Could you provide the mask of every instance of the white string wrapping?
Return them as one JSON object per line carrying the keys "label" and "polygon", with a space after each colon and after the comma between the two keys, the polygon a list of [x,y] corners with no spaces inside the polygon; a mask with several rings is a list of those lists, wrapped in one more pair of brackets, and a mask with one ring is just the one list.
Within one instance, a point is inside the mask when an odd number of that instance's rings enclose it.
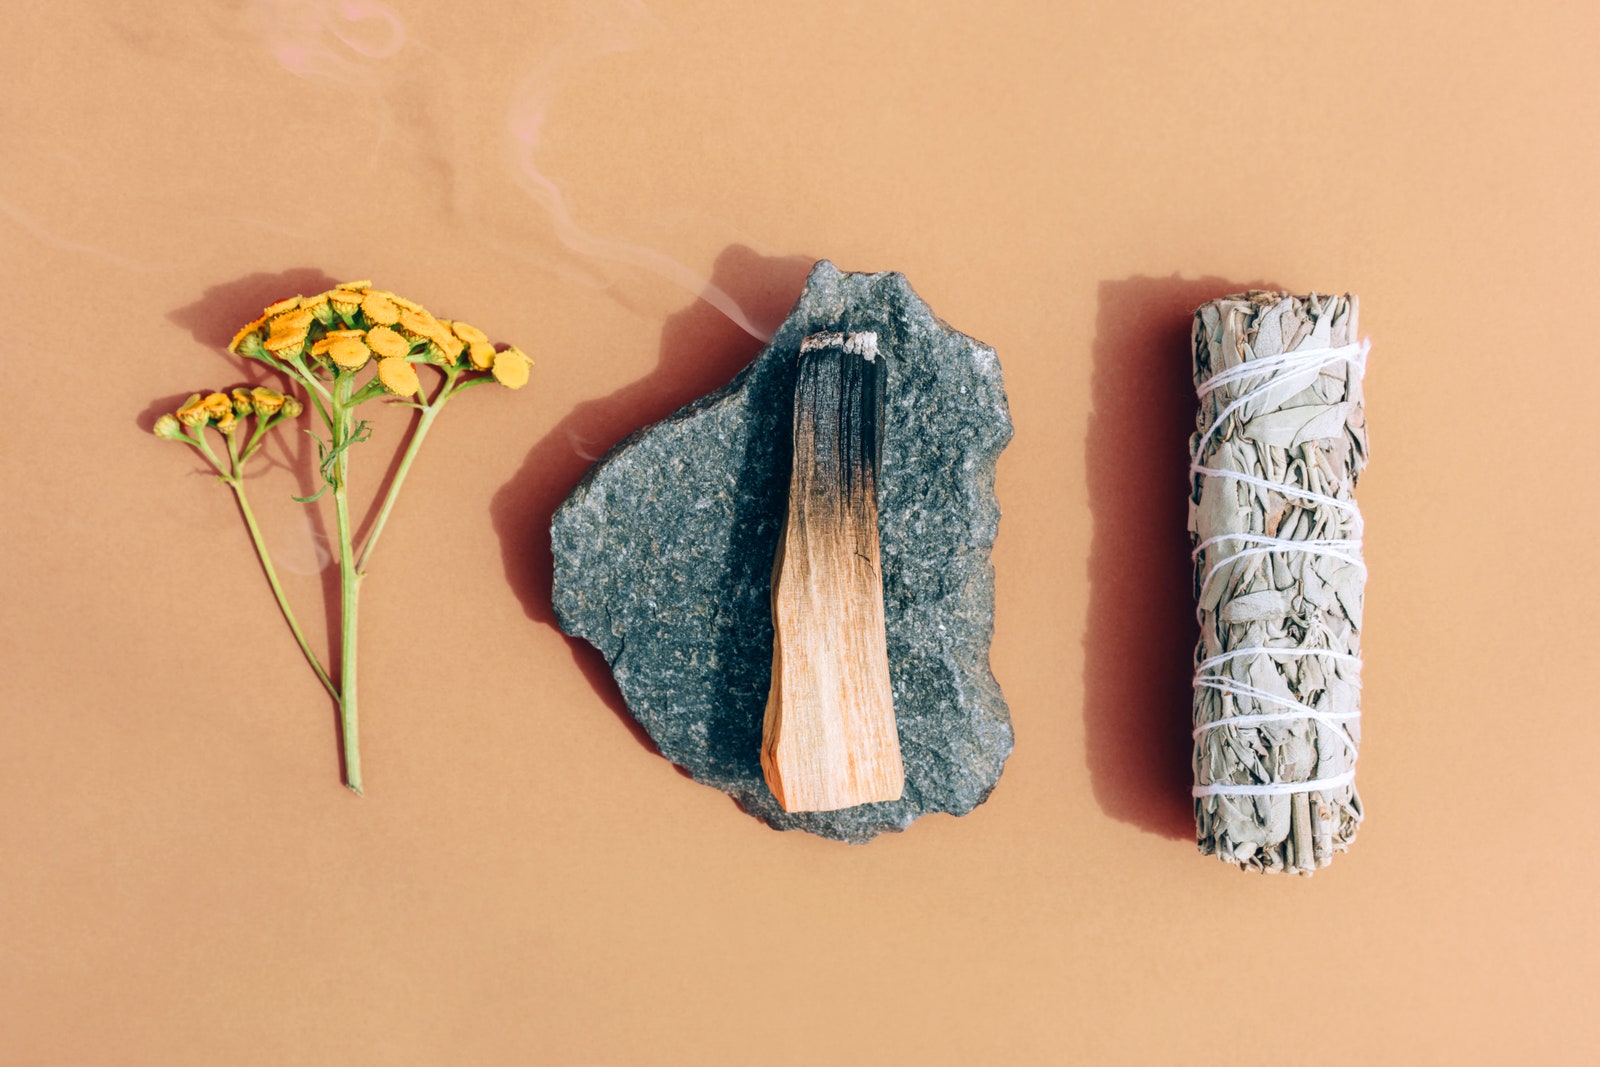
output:
{"label": "white string wrapping", "polygon": [[[1229,418],[1287,382],[1302,377],[1307,384],[1325,370],[1348,362],[1357,378],[1363,377],[1370,343],[1365,340],[1335,347],[1307,347],[1241,362],[1212,375],[1196,388],[1201,400],[1220,388],[1259,380],[1221,408],[1195,441],[1190,464],[1191,478],[1212,477],[1232,479],[1286,496],[1334,508],[1352,517],[1357,537],[1341,539],[1295,539],[1252,533],[1228,533],[1208,537],[1195,545],[1192,558],[1226,542],[1239,546],[1232,553],[1210,563],[1197,588],[1197,619],[1213,579],[1226,567],[1241,560],[1281,553],[1297,553],[1330,557],[1358,568],[1365,578],[1359,533],[1362,522],[1356,502],[1321,492],[1310,486],[1270,480],[1242,472],[1204,465],[1200,461],[1207,445]],[[1206,732],[1225,726],[1252,729],[1271,723],[1300,720],[1328,729],[1348,750],[1352,767],[1340,774],[1307,780],[1248,784],[1200,782],[1197,762],[1192,796],[1271,797],[1341,788],[1354,782],[1357,745],[1344,725],[1359,719],[1360,711],[1327,712],[1266,691],[1218,671],[1224,665],[1245,657],[1322,657],[1360,671],[1360,658],[1334,648],[1257,645],[1237,648],[1199,661],[1193,680],[1195,687],[1206,688],[1283,710],[1230,714],[1196,725],[1191,735],[1198,741]],[[1359,674],[1352,683],[1359,689]]]}

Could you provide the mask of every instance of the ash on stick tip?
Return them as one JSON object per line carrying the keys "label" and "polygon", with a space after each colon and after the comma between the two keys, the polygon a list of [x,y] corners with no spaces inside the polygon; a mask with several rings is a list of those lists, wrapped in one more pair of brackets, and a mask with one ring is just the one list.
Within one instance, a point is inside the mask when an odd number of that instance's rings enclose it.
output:
{"label": "ash on stick tip", "polygon": [[808,335],[801,343],[800,355],[826,348],[840,347],[848,354],[857,355],[869,362],[875,361],[878,353],[878,334],[873,331],[866,331],[846,333],[834,331],[825,331]]}

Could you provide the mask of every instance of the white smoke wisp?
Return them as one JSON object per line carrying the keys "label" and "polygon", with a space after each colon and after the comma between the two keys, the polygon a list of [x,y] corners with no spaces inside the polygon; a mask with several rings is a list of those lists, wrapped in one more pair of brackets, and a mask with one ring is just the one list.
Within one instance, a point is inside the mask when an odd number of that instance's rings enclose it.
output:
{"label": "white smoke wisp", "polygon": [[132,259],[99,246],[75,241],[57,235],[7,199],[0,196],[0,213],[45,246],[64,252],[87,255],[123,269],[138,273],[149,273],[169,270],[179,265],[176,261],[161,262]]}
{"label": "white smoke wisp", "polygon": [[510,101],[507,118],[512,171],[516,182],[548,216],[559,240],[578,255],[615,262],[653,272],[706,301],[750,335],[766,343],[771,335],[753,324],[730,295],[707,278],[661,252],[623,240],[592,234],[576,221],[559,186],[538,166],[537,153],[545,122],[555,96],[575,68],[602,56],[640,48],[640,31],[651,19],[646,8],[636,0],[622,0],[616,3],[574,3],[571,8],[583,18],[582,25],[521,80]]}
{"label": "white smoke wisp", "polygon": [[[618,263],[655,273],[710,304],[745,332],[765,343],[771,334],[751,322],[737,302],[709,279],[660,251],[618,238],[593,234],[577,222],[560,187],[538,165],[537,154],[545,122],[553,100],[574,70],[599,57],[641,48],[643,30],[653,18],[639,0],[572,0],[568,10],[577,25],[522,80],[509,101],[506,124],[512,179],[549,218],[556,238],[580,258]],[[375,89],[379,72],[375,61],[391,58],[411,43],[442,61],[452,86],[461,75],[445,54],[408,35],[405,22],[396,12],[375,0],[247,0],[246,25],[263,41],[284,69],[300,77],[316,77]]]}
{"label": "white smoke wisp", "polygon": [[388,59],[403,49],[407,39],[404,21],[396,12],[375,0],[248,0],[244,14],[246,25],[258,35],[285,70],[300,76],[320,77],[351,84],[363,84],[371,80],[372,72],[366,61]]}

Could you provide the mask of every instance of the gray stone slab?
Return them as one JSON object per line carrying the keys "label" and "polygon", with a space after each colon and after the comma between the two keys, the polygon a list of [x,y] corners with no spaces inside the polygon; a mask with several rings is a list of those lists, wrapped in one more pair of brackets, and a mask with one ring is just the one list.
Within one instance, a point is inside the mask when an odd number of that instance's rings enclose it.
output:
{"label": "gray stone slab", "polygon": [[[563,630],[592,642],[607,658],[630,711],[666,757],[770,825],[856,843],[902,829],[930,811],[965,815],[993,790],[1014,743],[1007,706],[989,667],[994,582],[990,554],[1000,514],[993,490],[995,462],[1013,433],[995,351],[939,321],[899,273],[843,273],[825,260],[813,268],[802,296],[767,348],[734,381],[623,441],[589,471],[552,518],[553,603]],[[763,781],[759,754],[773,643],[769,591],[774,555],[786,512],[795,359],[804,336],[822,330],[876,331],[889,363],[880,495],[880,530],[887,644],[907,788],[900,800],[820,813],[785,813]]]}

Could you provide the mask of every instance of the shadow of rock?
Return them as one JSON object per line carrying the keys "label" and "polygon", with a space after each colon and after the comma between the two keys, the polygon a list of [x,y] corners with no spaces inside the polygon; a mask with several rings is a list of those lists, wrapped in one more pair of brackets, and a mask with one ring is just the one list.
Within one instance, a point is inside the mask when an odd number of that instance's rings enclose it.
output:
{"label": "shadow of rock", "polygon": [[1086,482],[1094,524],[1089,563],[1090,594],[1085,652],[1085,719],[1087,763],[1096,799],[1106,814],[1168,838],[1193,840],[1191,787],[1191,676],[1197,629],[1193,611],[1187,514],[1188,439],[1195,427],[1196,401],[1191,369],[1190,326],[1194,309],[1208,300],[1253,288],[1274,288],[1264,283],[1236,283],[1213,277],[1190,279],[1139,277],[1101,283],[1093,354],[1092,409],[1086,443]]}
{"label": "shadow of rock", "polygon": [[[550,522],[554,511],[592,464],[628,435],[663,418],[689,402],[727,383],[763,349],[763,343],[746,333],[704,301],[700,300],[668,319],[663,329],[657,365],[649,374],[602,398],[580,404],[529,451],[519,472],[498,491],[491,505],[492,521],[501,541],[505,575],[530,619],[556,627],[551,601],[552,561]],[[730,246],[719,255],[710,281],[731,295],[755,325],[770,332],[782,321],[799,296],[814,260],[807,257],[765,257],[743,246]],[[588,641],[564,635],[577,666],[594,689],[644,747],[657,751],[644,729],[630,716],[604,657]]]}

